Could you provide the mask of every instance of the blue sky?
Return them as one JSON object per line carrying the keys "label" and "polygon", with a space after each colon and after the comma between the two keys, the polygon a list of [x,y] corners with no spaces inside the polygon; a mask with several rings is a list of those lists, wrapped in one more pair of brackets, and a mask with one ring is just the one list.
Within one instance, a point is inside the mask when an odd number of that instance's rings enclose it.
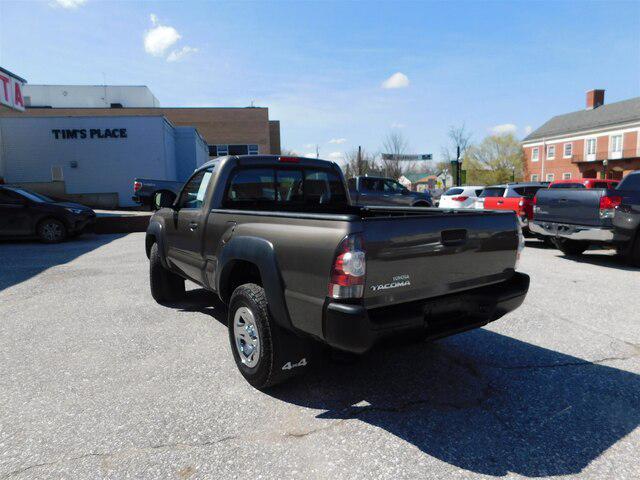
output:
{"label": "blue sky", "polygon": [[[524,137],[527,127],[538,127],[551,116],[583,108],[586,90],[605,87],[607,103],[640,95],[640,2],[167,2],[118,2],[83,0],[50,0],[43,2],[16,2],[0,0],[0,65],[34,83],[89,84],[147,84],[164,106],[246,106],[252,103],[270,108],[270,117],[281,120],[282,146],[303,154],[314,150],[311,145],[319,144],[321,156],[337,158],[339,153],[360,145],[379,151],[384,136],[394,128],[403,132],[415,152],[439,154],[449,126],[465,123],[477,142],[498,126]],[[399,88],[384,88],[383,83],[395,74],[390,85]]]}

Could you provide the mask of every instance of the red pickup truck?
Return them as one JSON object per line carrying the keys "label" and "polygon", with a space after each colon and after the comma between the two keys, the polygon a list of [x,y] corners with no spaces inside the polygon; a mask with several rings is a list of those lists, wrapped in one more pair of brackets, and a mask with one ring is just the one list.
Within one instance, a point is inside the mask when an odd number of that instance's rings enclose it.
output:
{"label": "red pickup truck", "polygon": [[500,185],[489,186],[484,189],[476,201],[475,209],[498,210],[511,210],[515,212],[519,219],[523,229],[523,233],[528,234],[529,230],[528,226],[529,221],[533,219],[533,200],[538,190],[542,188],[546,188],[549,184],[545,182],[531,182],[527,183],[511,183]]}
{"label": "red pickup truck", "polygon": [[619,180],[603,179],[587,178],[585,179],[579,179],[559,180],[552,182],[549,186],[549,188],[584,188],[588,189],[599,188],[615,189],[619,183]]}

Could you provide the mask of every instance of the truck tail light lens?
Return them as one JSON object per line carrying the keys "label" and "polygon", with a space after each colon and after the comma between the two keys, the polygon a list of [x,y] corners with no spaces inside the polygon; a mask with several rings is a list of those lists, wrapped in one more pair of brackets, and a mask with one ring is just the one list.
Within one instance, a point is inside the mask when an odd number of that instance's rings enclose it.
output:
{"label": "truck tail light lens", "polygon": [[335,299],[356,298],[362,298],[364,293],[364,284],[366,269],[366,259],[361,236],[358,234],[353,234],[348,236],[342,241],[337,250],[331,271],[328,287],[328,296]]}
{"label": "truck tail light lens", "polygon": [[604,196],[600,198],[599,210],[600,208],[600,218],[612,218],[615,212],[615,208],[620,205],[622,201],[622,197],[618,196]]}
{"label": "truck tail light lens", "polygon": [[468,199],[468,196],[457,196],[452,198],[453,201],[457,201],[462,202]]}
{"label": "truck tail light lens", "polygon": [[135,181],[133,185],[133,189],[135,193],[136,192],[140,190],[142,186],[142,183],[138,181]]}

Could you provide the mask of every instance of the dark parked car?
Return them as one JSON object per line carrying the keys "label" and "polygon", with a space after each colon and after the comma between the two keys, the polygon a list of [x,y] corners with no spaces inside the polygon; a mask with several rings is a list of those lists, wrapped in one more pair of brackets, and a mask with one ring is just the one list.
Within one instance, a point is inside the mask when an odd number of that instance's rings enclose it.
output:
{"label": "dark parked car", "polygon": [[90,208],[80,204],[67,202],[59,202],[48,197],[22,188],[6,186],[0,186],[0,237],[4,238],[25,237],[36,237],[47,243],[55,243],[60,242],[71,236],[80,234],[95,223],[95,212]]}
{"label": "dark parked car", "polygon": [[390,178],[366,176],[358,176],[348,180],[348,185],[351,199],[354,204],[359,205],[402,206],[430,207],[434,205],[429,192],[417,192],[411,191],[398,182]]}
{"label": "dark parked car", "polygon": [[311,342],[316,341],[343,351],[364,353],[379,339],[400,332],[434,339],[477,328],[497,319],[521,305],[528,289],[529,277],[514,270],[524,241],[514,212],[426,209],[399,207],[366,207],[350,205],[340,168],[334,163],[313,159],[270,156],[225,157],[202,165],[187,182],[175,202],[153,214],[146,234],[146,252],[150,260],[150,284],[152,296],[160,303],[184,300],[186,278],[217,294],[228,307],[228,334],[234,359],[242,375],[257,388],[268,387],[305,370],[310,364]]}
{"label": "dark parked car", "polygon": [[640,265],[640,172],[629,173],[621,182],[616,189],[597,188],[545,189],[539,190],[534,200],[534,220],[530,225],[531,231],[541,238],[550,238],[562,252],[568,255],[580,255],[591,245],[595,244],[615,247],[619,253],[635,265]]}

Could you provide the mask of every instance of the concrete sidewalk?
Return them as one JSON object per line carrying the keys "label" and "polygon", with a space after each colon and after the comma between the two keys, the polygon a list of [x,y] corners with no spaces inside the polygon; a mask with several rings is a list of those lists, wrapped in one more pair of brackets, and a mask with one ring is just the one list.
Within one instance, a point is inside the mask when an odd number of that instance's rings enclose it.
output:
{"label": "concrete sidewalk", "polygon": [[142,232],[146,231],[150,218],[154,212],[144,211],[114,210],[95,210],[97,216],[95,228],[95,232],[100,234],[111,233],[121,233]]}

